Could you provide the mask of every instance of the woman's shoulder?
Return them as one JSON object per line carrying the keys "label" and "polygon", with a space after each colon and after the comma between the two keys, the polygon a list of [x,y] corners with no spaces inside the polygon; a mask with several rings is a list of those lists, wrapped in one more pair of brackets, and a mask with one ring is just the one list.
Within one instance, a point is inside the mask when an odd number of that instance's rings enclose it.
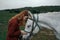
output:
{"label": "woman's shoulder", "polygon": [[13,17],[7,22],[9,23],[13,23],[17,22],[18,19]]}

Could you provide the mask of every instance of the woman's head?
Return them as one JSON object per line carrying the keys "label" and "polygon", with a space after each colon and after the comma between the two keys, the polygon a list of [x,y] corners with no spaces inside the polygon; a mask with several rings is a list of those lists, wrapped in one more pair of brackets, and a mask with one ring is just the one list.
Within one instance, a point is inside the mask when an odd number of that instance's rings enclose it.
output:
{"label": "woman's head", "polygon": [[20,25],[23,25],[24,26],[28,17],[28,10],[23,10],[25,11],[20,12],[20,14],[18,18],[19,21],[20,19]]}
{"label": "woman's head", "polygon": [[23,11],[18,14],[17,14],[10,19],[9,21],[10,21],[15,18],[17,18],[19,21],[20,26],[21,25],[25,25],[25,21],[27,20],[28,16],[30,16],[30,13],[29,15],[28,10],[25,10]]}
{"label": "woman's head", "polygon": [[31,18],[31,15],[28,10],[25,10],[21,12],[20,13],[19,19],[22,20],[22,24],[24,24],[24,26],[28,18]]}

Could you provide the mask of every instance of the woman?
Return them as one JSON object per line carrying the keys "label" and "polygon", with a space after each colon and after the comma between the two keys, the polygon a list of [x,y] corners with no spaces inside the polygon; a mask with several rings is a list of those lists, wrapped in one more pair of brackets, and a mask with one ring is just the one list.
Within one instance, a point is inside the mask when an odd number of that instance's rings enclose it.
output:
{"label": "woman", "polygon": [[12,17],[9,21],[8,26],[7,39],[8,40],[18,40],[19,35],[25,35],[27,33],[19,29],[19,26],[25,26],[26,21],[25,23],[26,19],[27,21],[28,16],[28,12],[29,11],[25,10],[20,13]]}

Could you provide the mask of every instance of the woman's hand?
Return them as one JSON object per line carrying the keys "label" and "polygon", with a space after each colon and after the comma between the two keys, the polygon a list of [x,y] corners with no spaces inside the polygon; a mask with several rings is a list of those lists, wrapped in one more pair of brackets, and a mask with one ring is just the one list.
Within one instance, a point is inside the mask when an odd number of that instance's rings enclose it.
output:
{"label": "woman's hand", "polygon": [[24,35],[28,34],[24,31],[22,30],[21,30],[21,34]]}

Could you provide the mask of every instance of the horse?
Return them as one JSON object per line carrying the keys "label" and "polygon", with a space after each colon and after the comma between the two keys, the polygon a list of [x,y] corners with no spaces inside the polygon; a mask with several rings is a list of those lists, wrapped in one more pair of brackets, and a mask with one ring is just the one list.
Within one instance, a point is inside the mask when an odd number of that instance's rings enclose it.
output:
{"label": "horse", "polygon": [[24,31],[28,33],[25,35],[23,35],[23,39],[26,40],[30,40],[32,38],[30,37],[34,37],[32,36],[36,34],[40,31],[40,29],[44,28],[43,27],[48,29],[53,30],[54,33],[57,39],[60,40],[60,12],[51,12],[45,13],[33,14],[29,11],[29,13],[30,13],[32,17],[27,19],[27,23],[26,23]]}

